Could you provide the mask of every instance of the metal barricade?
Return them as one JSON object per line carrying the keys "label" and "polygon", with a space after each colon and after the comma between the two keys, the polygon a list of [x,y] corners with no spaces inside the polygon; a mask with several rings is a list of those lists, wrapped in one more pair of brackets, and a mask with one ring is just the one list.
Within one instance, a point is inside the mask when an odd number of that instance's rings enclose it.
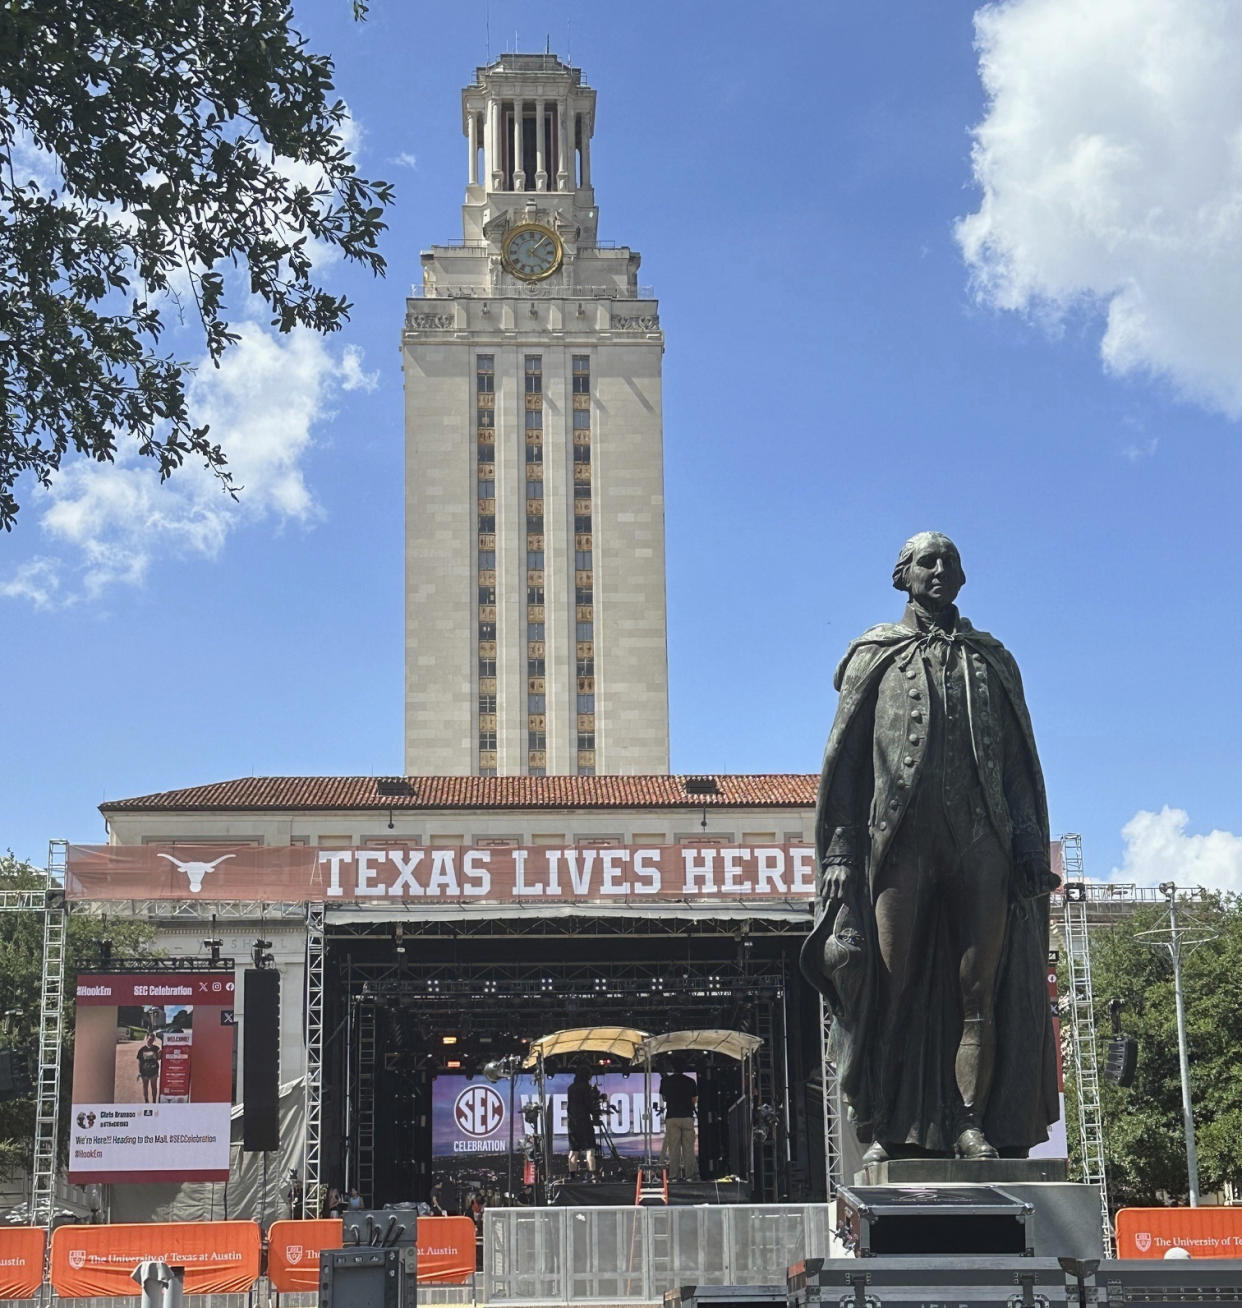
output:
{"label": "metal barricade", "polygon": [[650,1302],[661,1299],[665,1291],[684,1284],[748,1285],[783,1284],[787,1267],[803,1258],[829,1256],[830,1207],[822,1205],[783,1205],[654,1206],[532,1209],[489,1209],[484,1217],[485,1289],[487,1302],[596,1303]]}

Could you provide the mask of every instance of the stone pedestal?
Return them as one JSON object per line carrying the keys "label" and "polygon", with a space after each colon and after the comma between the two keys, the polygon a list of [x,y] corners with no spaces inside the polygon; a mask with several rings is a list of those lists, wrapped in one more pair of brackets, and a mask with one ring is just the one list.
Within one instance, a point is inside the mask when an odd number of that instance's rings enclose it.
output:
{"label": "stone pedestal", "polygon": [[855,1185],[890,1185],[901,1189],[925,1187],[992,1186],[1034,1206],[1034,1252],[1036,1257],[1099,1259],[1104,1257],[1099,1190],[1095,1186],[1067,1181],[1067,1161],[1062,1158],[975,1160],[921,1158],[894,1159],[865,1166],[855,1175]]}
{"label": "stone pedestal", "polygon": [[897,1158],[865,1165],[855,1174],[855,1184],[875,1185],[892,1184],[907,1186],[954,1184],[972,1184],[1005,1187],[1008,1183],[1065,1182],[1067,1178],[1067,1161],[1063,1158],[991,1159],[975,1160],[919,1157],[915,1158]]}

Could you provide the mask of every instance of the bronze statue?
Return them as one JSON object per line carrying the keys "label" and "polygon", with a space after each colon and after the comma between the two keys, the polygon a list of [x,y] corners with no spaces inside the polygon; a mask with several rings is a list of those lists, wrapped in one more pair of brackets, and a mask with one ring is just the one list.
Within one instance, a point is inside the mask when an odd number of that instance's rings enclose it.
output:
{"label": "bronze statue", "polygon": [[1017,665],[1001,643],[960,617],[953,601],[966,580],[957,547],[940,533],[919,533],[903,546],[892,583],[910,597],[901,623],[874,626],[850,645],[833,678],[840,697],[823,764],[816,817],[817,916],[802,955],[802,969],[825,997],[834,1017],[830,1049],[866,1163],[899,1156],[1024,1157],[1058,1115],[1055,1050],[1046,981],[1050,872],[1048,819],[1042,776]]}

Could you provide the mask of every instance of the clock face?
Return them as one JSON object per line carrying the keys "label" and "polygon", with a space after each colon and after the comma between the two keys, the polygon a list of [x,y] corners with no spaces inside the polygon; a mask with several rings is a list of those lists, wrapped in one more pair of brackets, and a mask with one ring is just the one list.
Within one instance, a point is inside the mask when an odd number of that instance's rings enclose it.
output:
{"label": "clock face", "polygon": [[537,280],[548,276],[560,266],[562,255],[562,245],[558,236],[548,228],[535,224],[528,224],[514,228],[506,237],[503,248],[504,265],[515,275],[525,280]]}

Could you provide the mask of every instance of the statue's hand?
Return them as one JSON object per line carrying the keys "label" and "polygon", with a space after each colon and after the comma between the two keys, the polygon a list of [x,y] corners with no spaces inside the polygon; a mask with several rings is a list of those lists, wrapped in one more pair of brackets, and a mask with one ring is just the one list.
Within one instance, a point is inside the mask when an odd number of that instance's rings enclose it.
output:
{"label": "statue's hand", "polygon": [[842,858],[825,859],[821,878],[822,896],[825,900],[844,898],[857,882],[858,868],[856,861]]}
{"label": "statue's hand", "polygon": [[857,828],[851,825],[841,825],[836,827],[822,860],[820,883],[823,899],[841,899],[856,882],[861,865]]}
{"label": "statue's hand", "polygon": [[1017,863],[1018,882],[1024,897],[1034,898],[1056,889],[1059,884],[1058,878],[1052,873],[1048,860],[1038,855],[1018,858]]}

